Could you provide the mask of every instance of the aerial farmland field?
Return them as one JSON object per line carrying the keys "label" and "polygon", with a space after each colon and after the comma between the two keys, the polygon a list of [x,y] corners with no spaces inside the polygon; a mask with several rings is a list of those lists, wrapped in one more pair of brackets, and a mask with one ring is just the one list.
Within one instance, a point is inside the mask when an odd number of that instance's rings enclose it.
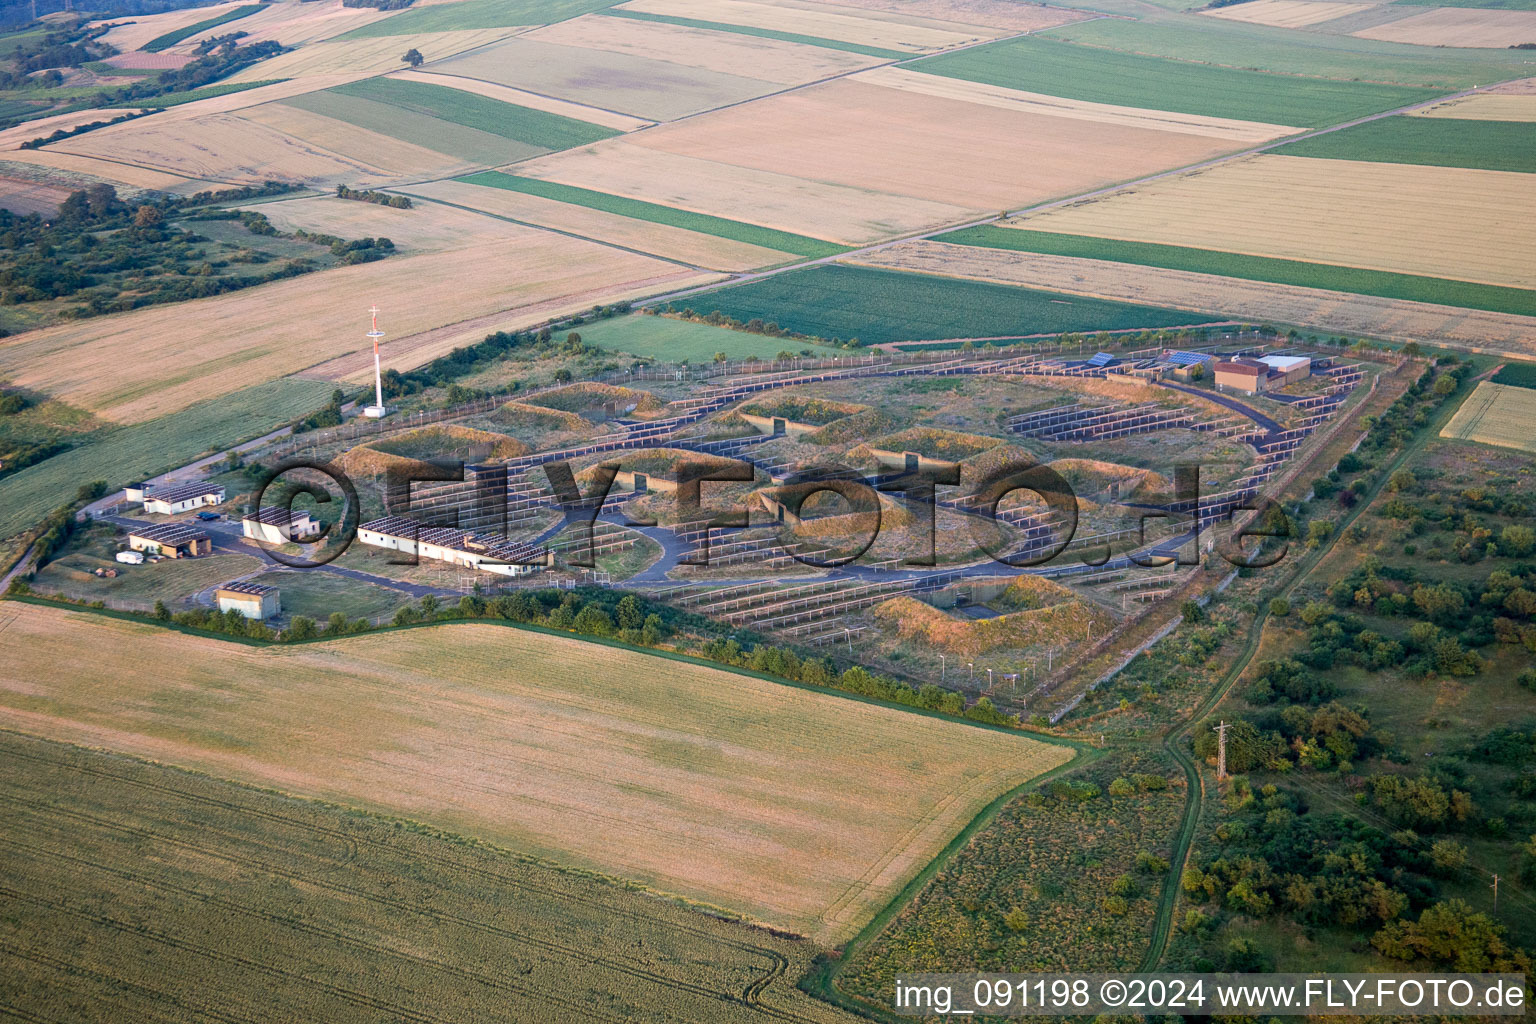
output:
{"label": "aerial farmland field", "polygon": [[1530,177],[1524,173],[1263,155],[1129,189],[1095,201],[1043,212],[1015,222],[1030,229],[1202,248],[1527,289],[1536,286],[1536,243],[1519,226],[1522,219],[1509,213],[1529,207]]}
{"label": "aerial farmland field", "polygon": [[[4,948],[5,996],[69,1020],[76,999],[87,994],[94,1012],[120,1019],[191,1019],[241,1008],[254,1015],[347,1022],[401,1020],[603,1022],[703,1019],[731,1024],[777,1015],[823,1024],[856,1020],[797,991],[793,982],[814,953],[809,945],[715,918],[612,880],[566,871],[460,836],[245,787],[134,759],[5,733],[0,740],[9,769],[0,796],[9,910]],[[361,956],[388,968],[373,978],[338,981]]]}
{"label": "aerial farmland field", "polygon": [[[22,605],[7,607],[2,720],[9,726],[91,745],[103,739],[117,716],[152,695],[164,712],[137,715],[132,737],[117,734],[112,744],[124,751],[310,796],[354,803],[630,878],[825,939],[851,934],[947,842],[952,832],[998,795],[1071,758],[1068,750],[1015,735],[966,727],[616,648],[594,648],[578,640],[481,625],[453,625],[349,640],[311,649],[271,652],[78,613]],[[78,631],[94,634],[93,659],[110,649],[153,659],[162,669],[117,691],[115,712],[84,686],[33,690],[41,666],[17,660],[52,649],[46,638]],[[903,756],[896,765],[880,756],[899,735]],[[320,728],[303,741],[292,730],[303,721]],[[83,669],[52,678],[90,678]]]}
{"label": "aerial farmland field", "polygon": [[[1529,484],[1536,472],[1536,0],[105,0],[0,9],[0,824],[0,1018],[49,1023],[799,1024],[996,1019],[968,972],[1175,974],[1321,974],[1530,976],[1536,960],[1536,544]],[[1289,1004],[1249,1007],[1253,1021],[1290,1019]],[[1072,1008],[1115,1024],[1123,1006]],[[916,976],[961,972],[948,991]]]}
{"label": "aerial farmland field", "polygon": [[866,344],[926,339],[986,338],[1196,324],[1216,319],[1207,316],[948,278],[838,265],[823,265],[740,287],[677,300],[673,308],[690,307],[702,313],[718,311],[740,320],[774,320],[785,329],[822,338],[857,339]]}

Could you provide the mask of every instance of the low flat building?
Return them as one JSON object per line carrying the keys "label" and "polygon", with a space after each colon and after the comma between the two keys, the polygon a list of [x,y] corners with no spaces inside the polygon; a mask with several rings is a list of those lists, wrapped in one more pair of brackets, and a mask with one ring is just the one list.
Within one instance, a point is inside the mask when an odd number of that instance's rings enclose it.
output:
{"label": "low flat building", "polygon": [[242,517],[242,531],[246,538],[277,544],[309,541],[320,534],[321,526],[308,511],[298,512],[279,506],[270,506]]}
{"label": "low flat building", "polygon": [[128,543],[131,550],[170,558],[193,557],[210,554],[211,550],[211,539],[207,533],[183,523],[171,522],[130,527],[128,531]]}
{"label": "low flat building", "polygon": [[1219,362],[1215,364],[1214,381],[1220,387],[1231,388],[1250,394],[1258,393],[1265,389],[1271,370],[1269,366],[1256,360],[1244,358]]}
{"label": "low flat building", "polygon": [[204,483],[196,483],[142,491],[143,508],[147,513],[178,514],[206,506],[221,504],[225,499],[225,487]]}
{"label": "low flat building", "polygon": [[1303,356],[1268,355],[1259,357],[1258,361],[1270,367],[1271,375],[1267,383],[1268,387],[1278,387],[1307,378],[1310,374],[1311,361],[1309,357]]}
{"label": "low flat building", "polygon": [[430,526],[404,516],[389,516],[358,526],[357,538],[364,544],[429,559],[512,577],[525,575],[538,571],[548,563],[548,554],[530,545],[477,534],[462,529]]}
{"label": "low flat building", "polygon": [[233,582],[216,589],[214,596],[218,609],[222,612],[235,611],[250,619],[263,620],[281,613],[280,593],[277,588],[246,582]]}

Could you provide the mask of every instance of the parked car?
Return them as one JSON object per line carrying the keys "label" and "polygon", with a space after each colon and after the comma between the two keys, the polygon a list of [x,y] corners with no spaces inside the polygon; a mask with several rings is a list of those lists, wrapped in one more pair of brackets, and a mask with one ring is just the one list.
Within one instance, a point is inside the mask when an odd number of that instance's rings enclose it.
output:
{"label": "parked car", "polygon": [[221,513],[207,511],[197,513],[196,518],[203,521],[216,521],[222,518]]}

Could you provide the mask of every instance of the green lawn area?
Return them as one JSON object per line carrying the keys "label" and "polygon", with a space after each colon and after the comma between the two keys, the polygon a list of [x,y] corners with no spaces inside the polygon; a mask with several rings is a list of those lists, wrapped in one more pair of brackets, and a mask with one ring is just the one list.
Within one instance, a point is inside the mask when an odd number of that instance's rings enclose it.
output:
{"label": "green lawn area", "polygon": [[111,488],[187,463],[203,455],[259,435],[325,406],[336,386],[330,382],[286,379],[259,385],[140,424],[107,428],[77,447],[0,480],[0,537],[18,533],[73,497],[81,484],[104,479]]}
{"label": "green lawn area", "polygon": [[398,607],[411,602],[412,598],[403,592],[341,576],[321,569],[268,572],[250,582],[279,588],[283,615],[306,616],[322,624],[335,612],[341,612],[350,620],[361,618],[372,620],[391,616]]}
{"label": "green lawn area", "polygon": [[828,242],[774,229],[558,183],[512,175],[497,171],[485,171],[457,179],[473,184],[506,189],[655,223],[660,223],[769,248],[809,258],[833,255],[846,251],[844,247]]}
{"label": "green lawn area", "polygon": [[774,321],[787,330],[823,338],[858,339],[867,344],[929,339],[966,338],[1131,328],[1156,328],[1212,322],[1219,318],[1193,313],[915,273],[834,265],[805,268],[679,301],[674,306],[705,313],[717,310],[743,321],[755,318]]}
{"label": "green lawn area", "polygon": [[168,32],[149,41],[141,49],[150,52],[158,52],[200,33],[256,13],[264,9],[268,4],[258,3],[237,7],[217,16]]}
{"label": "green lawn area", "polygon": [[711,361],[716,352],[725,352],[732,360],[753,357],[772,358],[782,351],[797,351],[805,346],[804,342],[749,333],[669,317],[633,314],[584,326],[578,329],[584,343],[604,349],[671,362],[705,363]]}
{"label": "green lawn area", "polygon": [[937,240],[960,244],[1121,262],[1237,278],[1525,315],[1536,315],[1536,291],[1435,278],[1186,247],[982,225],[939,236]]}
{"label": "green lawn area", "polygon": [[[200,591],[259,569],[262,563],[257,556],[240,554],[219,554],[187,559],[168,559],[136,565],[117,563],[113,557],[118,544],[109,538],[93,538],[87,549],[69,553],[46,565],[38,574],[32,585],[40,593],[103,601],[110,607],[120,609],[151,610],[156,600],[162,600],[173,610]],[[92,572],[97,567],[117,570],[116,578],[95,577]]]}
{"label": "green lawn area", "polygon": [[834,49],[893,60],[903,60],[911,58],[914,54],[855,43],[796,33],[685,17],[656,14],[646,12],[615,8],[603,12],[607,15],[701,29],[714,30]]}
{"label": "green lawn area", "polygon": [[335,38],[347,40],[430,32],[551,24],[612,6],[621,0],[462,0],[458,2],[415,8],[356,29]]}
{"label": "green lawn area", "polygon": [[1025,36],[934,57],[907,66],[912,70],[1072,99],[1304,127],[1323,126],[1436,96],[1436,90],[1277,75],[1074,45],[1038,36]]}
{"label": "green lawn area", "polygon": [[1065,40],[1107,49],[1290,75],[1335,79],[1358,89],[1362,108],[1368,96],[1380,96],[1373,110],[1389,109],[1413,101],[1412,89],[1402,90],[1408,98],[1391,101],[1392,87],[1369,85],[1375,83],[1436,87],[1441,92],[1536,75],[1536,57],[1524,51],[1421,46],[1315,32],[1304,32],[1190,14],[1157,14],[1149,18],[1138,11],[1136,21],[1102,18],[1049,29],[1041,38]]}
{"label": "green lawn area", "polygon": [[330,93],[362,98],[493,134],[552,151],[594,143],[622,133],[612,129],[556,114],[544,112],[445,86],[408,80],[374,77],[336,87]]}
{"label": "green lawn area", "polygon": [[477,164],[501,164],[546,153],[546,148],[420,112],[333,89],[291,97],[281,101],[283,105],[312,112]]}
{"label": "green lawn area", "polygon": [[1508,122],[1403,116],[1393,116],[1288,144],[1278,150],[1281,155],[1526,172],[1536,171],[1536,123]]}

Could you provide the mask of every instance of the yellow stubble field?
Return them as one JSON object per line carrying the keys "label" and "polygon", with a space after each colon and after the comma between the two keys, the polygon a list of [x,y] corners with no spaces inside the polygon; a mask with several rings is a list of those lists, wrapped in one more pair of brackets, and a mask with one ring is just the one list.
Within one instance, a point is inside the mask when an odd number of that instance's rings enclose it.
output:
{"label": "yellow stubble field", "polygon": [[969,44],[1002,35],[1001,31],[986,27],[868,9],[838,8],[828,4],[790,0],[759,2],[755,0],[631,0],[619,6],[630,10],[796,33],[912,53],[919,53]]}
{"label": "yellow stubble field", "polygon": [[145,15],[136,15],[131,18],[117,17],[99,20],[92,25],[114,24],[118,26],[108,30],[99,40],[124,53],[137,50],[152,40],[162,35],[232,11],[243,5],[243,0]]}
{"label": "yellow stubble field", "polygon": [[1483,381],[1461,405],[1451,420],[1441,431],[1440,437],[1466,440],[1530,452],[1536,451],[1536,390]]}
{"label": "yellow stubble field", "polygon": [[387,77],[442,86],[533,109],[556,114],[626,132],[649,126],[654,122],[612,111],[571,102],[512,87],[461,76],[414,70],[402,70]]}
{"label": "yellow stubble field", "polygon": [[843,244],[853,245],[973,218],[981,209],[829,183],[818,172],[814,178],[761,170],[636,144],[636,140],[656,129],[517,164],[516,173],[775,228]]}
{"label": "yellow stubble field", "polygon": [[342,73],[379,74],[399,69],[402,64],[401,55],[409,49],[417,49],[427,61],[437,60],[505,38],[516,33],[518,28],[502,28],[459,30],[345,40],[322,41],[303,46],[253,65],[230,77],[227,81],[235,83]]}
{"label": "yellow stubble field", "polygon": [[[0,374],[22,387],[37,389],[116,421],[135,422],[174,412],[193,403],[314,367],[365,349],[366,310],[373,302],[385,307],[386,366],[412,368],[497,329],[526,326],[553,308],[575,310],[652,290],[703,283],[711,278],[656,259],[533,228],[498,223],[499,239],[450,251],[398,256],[372,263],[330,269],[214,297],[68,323],[0,340]],[[355,369],[345,364],[328,371],[343,376]]]}
{"label": "yellow stubble field", "polygon": [[486,624],[458,624],[265,651],[66,610],[9,604],[0,607],[0,724],[12,729],[199,769],[221,777],[406,817],[743,912],[829,943],[850,936],[993,797],[1069,759],[1064,748],[640,653]]}
{"label": "yellow stubble field", "polygon": [[1012,223],[1031,229],[1186,246],[1528,288],[1536,286],[1536,236],[1527,229],[1536,213],[1536,194],[1527,173],[1263,155],[1145,184],[1099,199],[1030,216]]}
{"label": "yellow stubble field", "polygon": [[[633,145],[769,172],[804,175],[826,182],[986,211],[1010,208],[1199,161],[1243,145],[1241,138],[1224,139],[1151,127],[1152,117],[1129,124],[1084,119],[1080,104],[1046,112],[975,101],[947,82],[933,91],[956,90],[948,96],[879,84],[888,79],[904,81],[907,76],[880,74],[870,79],[842,79],[637,133]],[[1274,134],[1278,129],[1266,125],[1260,133]]]}
{"label": "yellow stubble field", "polygon": [[727,32],[597,15],[588,15],[526,33],[529,40],[627,54],[725,74],[742,75],[781,84],[801,84],[879,64],[881,58],[827,48]]}
{"label": "yellow stubble field", "polygon": [[339,0],[278,0],[260,11],[242,18],[233,27],[217,26],[184,40],[171,48],[172,52],[193,53],[197,44],[205,40],[237,29],[247,34],[241,40],[242,45],[268,40],[273,40],[290,47],[326,40],[395,14],[369,7],[347,7]]}
{"label": "yellow stubble field", "polygon": [[1525,43],[1536,42],[1536,10],[1501,10],[1446,7],[1428,9],[1423,13],[1354,32],[1357,37],[1429,46],[1492,48],[1502,49]]}
{"label": "yellow stubble field", "polygon": [[402,190],[408,194],[516,220],[571,233],[712,270],[739,271],[786,262],[795,256],[776,250],[672,226],[649,222],[513,191],[451,180],[414,184]]}
{"label": "yellow stubble field", "polygon": [[1336,2],[1332,0],[1252,0],[1248,2],[1201,12],[1209,16],[1282,28],[1303,28],[1369,9],[1377,5],[1369,3]]}

